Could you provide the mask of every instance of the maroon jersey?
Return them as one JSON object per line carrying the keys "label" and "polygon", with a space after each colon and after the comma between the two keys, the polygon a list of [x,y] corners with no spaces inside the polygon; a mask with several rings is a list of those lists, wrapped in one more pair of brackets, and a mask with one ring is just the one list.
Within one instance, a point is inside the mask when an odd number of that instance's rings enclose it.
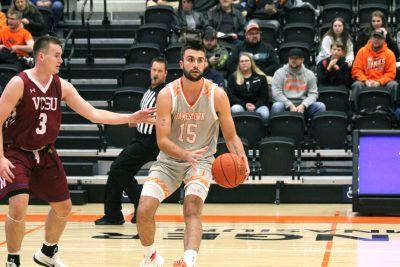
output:
{"label": "maroon jersey", "polygon": [[27,70],[18,74],[24,83],[23,95],[21,100],[5,122],[3,128],[3,133],[4,143],[9,146],[31,150],[36,150],[48,145],[54,144],[59,133],[61,121],[61,103],[62,94],[60,80],[57,75],[52,75],[45,88],[33,78]]}

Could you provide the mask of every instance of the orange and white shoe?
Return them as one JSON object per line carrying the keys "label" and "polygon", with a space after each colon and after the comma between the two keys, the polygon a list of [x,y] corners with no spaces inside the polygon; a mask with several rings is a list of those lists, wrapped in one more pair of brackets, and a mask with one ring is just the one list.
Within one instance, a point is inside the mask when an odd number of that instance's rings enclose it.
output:
{"label": "orange and white shoe", "polygon": [[140,267],[162,267],[164,265],[164,261],[163,257],[162,257],[155,252],[154,252],[150,259],[143,259],[140,265]]}
{"label": "orange and white shoe", "polygon": [[188,266],[184,260],[183,257],[179,257],[181,258],[177,258],[174,260],[173,267],[188,267]]}

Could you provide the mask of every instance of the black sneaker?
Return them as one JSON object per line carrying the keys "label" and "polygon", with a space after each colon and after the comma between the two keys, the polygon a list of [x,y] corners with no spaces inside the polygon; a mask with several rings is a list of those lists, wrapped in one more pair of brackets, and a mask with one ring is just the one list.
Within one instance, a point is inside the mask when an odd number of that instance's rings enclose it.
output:
{"label": "black sneaker", "polygon": [[118,220],[114,220],[110,219],[105,216],[101,217],[103,218],[98,219],[95,221],[95,225],[122,225],[126,222],[125,221],[124,219]]}

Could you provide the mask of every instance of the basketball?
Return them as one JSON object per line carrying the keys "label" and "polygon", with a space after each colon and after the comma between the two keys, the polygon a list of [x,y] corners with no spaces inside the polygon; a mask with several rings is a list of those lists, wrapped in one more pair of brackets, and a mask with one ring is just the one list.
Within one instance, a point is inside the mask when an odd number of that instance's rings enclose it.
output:
{"label": "basketball", "polygon": [[216,158],[212,165],[212,174],[214,178],[218,185],[225,188],[233,188],[243,183],[246,178],[246,168],[245,164],[241,158],[237,155],[232,153],[224,153]]}

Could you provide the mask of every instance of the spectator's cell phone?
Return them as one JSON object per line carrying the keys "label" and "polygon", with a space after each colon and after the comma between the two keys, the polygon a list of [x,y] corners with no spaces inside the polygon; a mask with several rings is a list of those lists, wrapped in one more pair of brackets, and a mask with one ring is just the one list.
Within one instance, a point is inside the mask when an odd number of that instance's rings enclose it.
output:
{"label": "spectator's cell phone", "polygon": [[216,57],[220,57],[222,55],[220,53],[216,53],[215,56]]}

